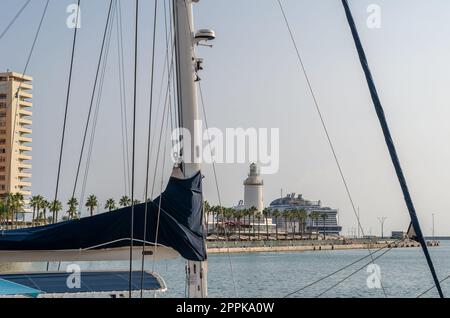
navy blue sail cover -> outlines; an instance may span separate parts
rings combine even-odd
[[[205,231],[203,225],[203,211],[202,176],[200,172],[188,180],[182,180],[172,177],[162,195],[153,201],[148,203],[147,224],[145,231],[146,244],[155,242],[157,230],[158,212],[160,208],[160,214],[157,243],[162,245],[173,248],[185,259],[195,261],[206,261]],[[130,245],[131,231],[131,206],[122,209],[77,220],[68,221],[39,227],[6,231],[0,232],[0,250],[22,250],[27,251],[89,249],[99,249],[125,247]],[[145,203],[134,206],[134,246],[141,246],[144,239],[144,231]]]

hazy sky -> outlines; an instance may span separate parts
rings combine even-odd
[[[264,176],[266,205],[279,196],[280,191],[302,193],[305,197],[339,209],[345,235],[350,228],[356,228],[356,221],[321,126],[280,12],[275,0],[203,0],[195,6],[196,27],[212,27],[218,33],[213,49],[200,48],[198,54],[205,59],[205,69],[201,75],[210,126],[221,128],[234,127],[281,128],[281,166],[278,174]],[[445,0],[351,0],[350,4],[356,20],[425,233],[431,234],[431,214],[436,213],[436,234],[449,234],[450,216],[447,212],[450,183],[449,119],[450,115],[450,2]],[[284,0],[285,7],[354,198],[361,211],[361,218],[366,233],[379,234],[378,216],[388,216],[384,232],[406,229],[409,223],[407,211],[383,139],[340,0]],[[74,1],[52,0],[28,73],[34,77],[33,156],[33,191],[51,198],[54,192],[71,45],[72,33],[66,26],[66,7]],[[60,197],[65,201],[70,197],[101,41],[109,0],[82,1],[82,26],[77,47]],[[113,34],[90,172],[87,182],[87,193],[96,193],[102,201],[109,197],[120,197],[124,191],[116,38]],[[145,140],[149,98],[151,28],[153,1],[142,1],[138,115],[138,195],[142,196],[144,181]],[[31,4],[0,44],[0,70],[10,69],[22,72],[45,0],[32,0]],[[245,165],[217,165],[223,205],[233,205],[243,198],[243,181],[249,167]],[[122,0],[126,42],[125,50],[129,115],[131,111],[133,20],[134,1]],[[0,32],[24,1],[0,0]],[[377,3],[382,9],[381,29],[369,29],[366,25],[368,5]],[[159,24],[156,86],[159,93],[164,53],[163,25]],[[205,195],[209,202],[218,203],[211,166],[205,166]],[[170,163],[166,159],[165,174],[170,173]]]

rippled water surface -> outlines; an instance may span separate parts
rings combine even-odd
[[[209,259],[209,297],[282,297],[367,255],[368,250],[352,250],[350,251],[335,251],[288,253],[273,253],[217,255],[211,255]],[[415,248],[407,249],[393,249],[374,262],[380,266],[382,283],[388,297],[415,297],[433,285],[432,279],[421,249]],[[366,271],[369,258],[344,271],[296,294],[292,297],[315,297],[345,278],[358,269],[363,269],[323,295],[322,297],[385,297],[382,289],[369,289],[366,282],[371,274]],[[156,272],[160,274],[166,282],[168,290],[162,297],[185,297],[185,287],[184,260],[159,261],[154,265]],[[450,274],[450,242],[443,241],[440,247],[430,249],[434,261],[441,280]],[[128,269],[128,263],[82,263],[82,269]],[[45,264],[23,264],[19,270],[45,270]],[[443,288],[446,295],[450,296],[450,280],[443,283]],[[14,269],[11,265],[1,264],[0,268],[2,272]],[[151,270],[153,266],[152,262],[146,262],[146,269]],[[437,296],[434,290],[427,294],[427,298]],[[50,269],[57,269],[57,264],[51,264]],[[62,271],[67,264],[61,264]],[[138,261],[135,268],[139,268]]]

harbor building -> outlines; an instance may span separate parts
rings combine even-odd
[[[32,166],[31,163],[32,157],[30,153],[32,149],[31,144],[32,140],[31,136],[32,132],[31,126],[32,108],[32,77],[12,72],[0,73],[0,195],[8,193],[22,193],[26,199],[31,195],[31,170]]]
[[[323,207],[321,201],[310,201],[303,198],[303,195],[297,195],[294,193],[286,195],[286,197],[282,197],[273,201],[270,205],[270,209],[273,211],[277,210],[281,213],[281,217],[277,220],[279,228],[285,226],[285,216],[287,212],[294,210],[301,210],[305,211],[307,215],[306,224],[306,232],[317,232],[321,234],[332,235],[340,235],[342,228],[338,223],[338,211],[339,210],[327,207]],[[299,229],[299,221],[294,219],[295,226]],[[291,222],[287,222],[289,228],[292,224]]]

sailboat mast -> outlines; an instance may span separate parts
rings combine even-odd
[[[198,101],[196,86],[196,57],[194,35],[193,2],[198,2],[198,0],[174,0],[175,30],[175,46],[177,78],[178,101],[179,111],[179,124],[183,131],[189,133],[189,137],[182,132],[181,140],[182,152],[180,155],[183,162],[183,173],[185,178],[189,178],[198,173],[201,169],[201,165],[195,158],[197,141],[200,141],[200,132],[197,126],[199,118]]]
[[[196,146],[200,140],[200,132],[197,126],[199,118],[198,100],[196,86],[197,77],[196,70],[197,61],[195,49],[196,45],[194,30],[193,7],[193,2],[198,2],[198,0],[174,0],[175,42],[177,79],[179,122],[180,128],[189,133],[190,138],[185,135],[181,136],[181,140],[182,150],[180,155],[182,163],[182,173],[184,178],[190,178],[198,173],[201,169],[200,163],[195,158]],[[205,298],[208,296],[207,283],[207,262],[187,261],[186,271],[188,286],[188,298]]]

